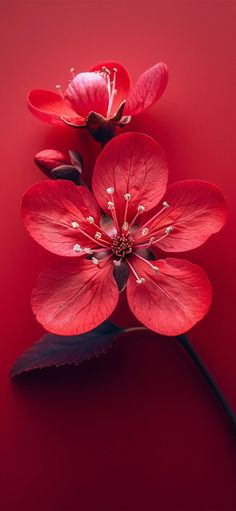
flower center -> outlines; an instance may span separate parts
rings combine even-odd
[[[133,242],[133,237],[128,233],[120,235],[114,235],[113,240],[112,246],[111,248],[113,253],[117,256],[122,258],[123,257],[131,253],[132,252]]]

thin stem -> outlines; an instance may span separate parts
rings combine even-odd
[[[210,372],[208,370],[202,361],[189,340],[186,334],[181,334],[183,335],[176,336],[176,339],[182,346],[191,358],[194,363],[198,368],[214,394],[230,419],[235,430],[236,430],[236,416],[234,412],[221,391]],[[127,328],[121,333],[128,333],[142,331],[148,331],[150,332],[147,328],[143,327],[133,327],[131,328]]]
[[[192,360],[198,368],[210,387],[230,419],[236,431],[236,416],[234,412],[225,398],[223,394],[217,385],[212,375],[205,366],[193,347],[188,338],[187,335],[183,334],[176,337],[177,340],[182,346],[191,358]]]

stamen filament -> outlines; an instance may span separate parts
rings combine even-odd
[[[134,269],[129,260],[127,258],[126,261],[131,270],[136,278],[136,282],[139,284],[141,284],[145,282],[145,279],[142,277],[140,278],[137,273]]]
[[[100,239],[98,240],[96,240],[82,229],[81,228],[77,222],[72,222],[71,224],[72,228],[76,229],[92,241],[97,243],[99,245],[104,247],[109,246],[110,248],[111,244],[108,241]]]
[[[134,257],[135,256],[144,262],[153,269],[156,274],[159,270],[158,267],[153,265],[150,261],[144,258],[135,252],[133,252]]]
[[[171,226],[170,226],[165,229],[165,234],[159,238],[155,239],[155,238],[153,235],[150,239],[148,243],[142,244],[135,244],[133,245],[137,248],[143,248],[151,246],[154,242],[155,244],[164,239],[173,231],[173,227]]]
[[[61,85],[57,84],[59,85],[56,85],[56,89],[58,93],[61,97],[63,99],[64,99],[64,95],[63,94]]]
[[[138,206],[137,212],[130,224],[130,229],[134,223],[140,214],[141,215],[143,213],[145,208],[143,207],[145,206],[140,206],[142,205]]]
[[[118,234],[120,230],[118,221],[115,207],[114,196],[113,197],[114,189],[111,187],[106,190],[107,192],[110,196],[111,200],[109,201],[108,202],[108,208],[111,212],[112,218],[114,222],[117,232]]]
[[[109,117],[113,103],[115,92],[116,81],[116,77],[117,69],[115,68],[113,68],[113,79],[111,83],[110,80],[110,76],[109,79],[109,83],[110,87],[108,88],[109,98],[109,103],[107,113],[107,117]]]
[[[165,201],[163,203],[163,208],[159,211],[143,225],[140,228],[142,229],[146,227],[147,226],[167,209],[169,208],[169,204]]]

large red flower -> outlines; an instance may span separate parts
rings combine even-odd
[[[222,228],[226,218],[226,205],[220,190],[212,184],[198,180],[178,182],[166,189],[168,170],[166,160],[160,147],[152,138],[143,134],[127,133],[115,138],[106,145],[97,159],[93,179],[93,193],[68,181],[45,181],[35,184],[27,190],[23,199],[23,217],[26,227],[35,240],[47,249],[61,256],[69,256],[41,273],[32,296],[32,308],[39,322],[50,332],[65,335],[79,334],[94,328],[108,318],[117,305],[120,290],[126,287],[128,302],[133,313],[145,326],[157,332],[168,335],[176,335],[187,331],[207,313],[211,300],[211,286],[206,275],[201,268],[185,260],[170,257],[160,259],[160,251],[181,252],[200,246],[209,236]]]
[[[64,93],[58,85],[60,93],[47,90],[32,90],[28,96],[28,105],[31,112],[37,117],[44,121],[58,125],[71,124],[77,126],[84,126],[88,117],[91,112],[98,114],[105,119],[112,119],[120,108],[123,116],[127,117],[135,115],[145,110],[154,104],[160,97],[164,91],[168,80],[167,66],[163,63],[157,64],[143,73],[132,87],[130,76],[123,66],[115,62],[105,62],[94,67],[88,72],[84,72],[74,75]],[[124,110],[120,107],[126,99]],[[97,121],[93,117],[90,124]],[[120,116],[116,119],[120,122]]]

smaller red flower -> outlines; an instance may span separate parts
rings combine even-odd
[[[164,91],[168,80],[167,66],[163,63],[157,64],[143,73],[132,87],[130,76],[123,66],[115,62],[105,62],[94,67],[88,72],[82,72],[76,75],[72,69],[73,78],[69,83],[63,94],[61,86],[57,86],[58,92],[47,90],[32,90],[28,96],[28,107],[35,116],[44,121],[58,125],[68,124],[77,127],[88,126],[91,132],[96,129],[107,120],[114,120],[114,122],[122,122],[121,115],[126,123],[131,116],[141,113],[153,105],[160,97]],[[96,118],[89,118],[90,113],[97,114]]]
[[[93,329],[109,317],[117,305],[120,290],[126,288],[129,306],[136,317],[148,328],[165,335],[178,335],[188,330],[207,313],[211,300],[211,286],[205,273],[200,267],[185,260],[170,257],[160,259],[160,251],[181,252],[200,246],[209,236],[222,228],[226,218],[226,205],[220,189],[210,183],[196,180],[179,182],[166,188],[168,173],[167,163],[160,147],[151,137],[143,134],[129,133],[116,137],[107,144],[97,159],[93,177],[93,190],[96,200],[90,191],[66,181],[44,181],[33,185],[24,195],[22,210],[26,227],[35,240],[47,249],[61,256],[70,256],[62,262],[54,264],[40,275],[32,297],[32,308],[39,322],[49,331],[63,335],[75,335]]]

